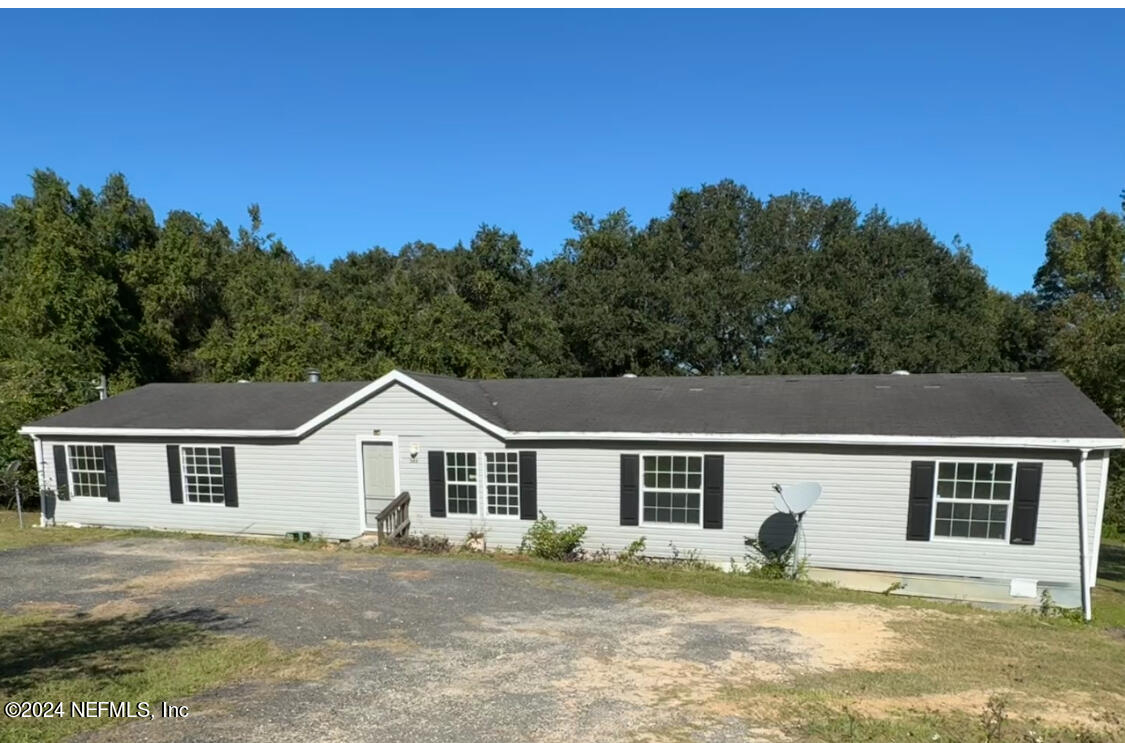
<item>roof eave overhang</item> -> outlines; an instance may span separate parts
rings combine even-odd
[[[968,436],[923,436],[836,434],[779,434],[620,432],[536,432],[522,431],[512,433],[505,438],[517,441],[566,441],[571,440],[748,443],[859,445],[1012,448],[1071,449],[1125,449],[1125,438],[996,437]]]
[[[501,439],[512,441],[644,441],[673,442],[888,446],[1080,449],[1092,450],[1125,448],[1125,438],[1089,438],[871,435],[845,434],[703,433],[591,431],[511,431],[486,419],[402,372],[393,370],[317,415],[297,428],[287,430],[78,427],[26,426],[18,431],[23,435],[60,437],[64,436],[142,438],[222,438],[299,439],[373,395],[394,384],[398,384],[447,409]]]

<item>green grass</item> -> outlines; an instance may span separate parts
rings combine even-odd
[[[1125,542],[1103,539],[1099,557],[1099,565],[1097,586],[1092,591],[1095,625],[1125,630]]]
[[[5,701],[62,701],[67,715],[56,719],[5,719],[0,728],[0,742],[57,741],[83,731],[121,722],[110,718],[83,718],[70,716],[70,702],[97,701],[148,702],[155,711],[162,702],[177,703],[203,691],[237,680],[284,676],[313,662],[307,654],[283,652],[261,638],[219,636],[211,628],[224,617],[209,610],[155,610],[140,616],[92,617],[88,616],[0,615],[0,696]]]
[[[24,512],[23,517],[24,528],[19,528],[18,516],[16,512],[11,510],[0,510],[0,550],[12,549],[55,544],[72,544],[118,538],[147,533],[139,530],[124,530],[97,528],[71,528],[67,527],[39,528],[39,512]]]

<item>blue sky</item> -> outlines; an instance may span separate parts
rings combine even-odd
[[[1,12],[0,64],[6,72],[0,122],[0,198],[29,191],[28,173],[50,167],[72,182],[99,187],[108,173],[121,170],[160,215],[179,207],[233,224],[245,223],[245,205],[260,202],[266,229],[278,233],[300,257],[326,262],[349,251],[426,240],[444,247],[468,240],[482,221],[516,232],[537,257],[551,256],[571,233],[570,216],[580,210],[600,215],[624,206],[639,223],[664,212],[675,190],[731,177],[761,196],[803,189],[825,197],[850,196],[864,210],[878,204],[899,220],[920,218],[946,243],[959,233],[1000,289],[1025,290],[1042,258],[1044,230],[1063,211],[1117,210],[1125,180],[1125,14],[1118,12],[579,12],[61,12]]]

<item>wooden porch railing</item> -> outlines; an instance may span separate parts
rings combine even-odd
[[[381,545],[385,539],[394,539],[407,534],[410,526],[409,511],[410,495],[408,491],[403,491],[379,513],[376,519],[378,540]]]

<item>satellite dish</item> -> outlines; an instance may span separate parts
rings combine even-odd
[[[759,528],[757,542],[763,554],[771,557],[783,554],[795,544],[799,527],[796,517],[786,511],[773,514],[766,519]]]
[[[789,485],[775,485],[778,494],[775,498],[774,506],[779,512],[800,515],[807,511],[820,497],[822,489],[820,483],[806,482]]]

